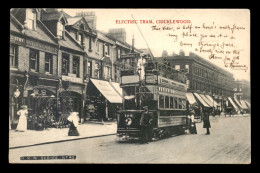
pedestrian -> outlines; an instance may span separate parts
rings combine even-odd
[[[79,133],[77,129],[78,125],[79,118],[78,116],[78,112],[72,112],[71,110],[71,113],[69,117],[67,118],[69,122],[69,127],[68,136],[79,136]]]
[[[189,114],[189,122],[190,120],[189,126],[189,130],[191,134],[197,134],[196,124],[194,120],[195,111],[194,111],[192,107],[191,110]]]
[[[149,107],[145,106],[143,107],[144,111],[141,116],[140,123],[141,132],[140,135],[140,142],[143,143],[147,143],[152,140],[152,120],[153,120],[151,115],[148,110],[148,108]]]
[[[210,135],[210,131],[209,128],[211,128],[209,117],[209,110],[206,109],[208,108],[204,108],[203,119],[203,128],[206,128],[207,130],[207,131],[206,135]]]
[[[17,115],[21,116],[19,118],[18,124],[16,130],[16,131],[25,132],[27,129],[27,120],[28,112],[27,107],[26,105],[22,105],[21,108],[22,109],[17,112]]]

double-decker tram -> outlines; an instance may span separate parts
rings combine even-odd
[[[140,120],[141,116],[144,111],[143,107],[148,105],[148,110],[154,119],[151,123],[153,131],[153,138],[157,139],[174,134],[184,134],[187,127],[186,102],[185,94],[187,90],[186,81],[186,76],[184,73],[172,68],[166,63],[161,63],[149,57],[145,58],[135,53],[125,54],[120,56],[121,76],[121,81],[120,85],[123,91],[123,108],[119,113],[117,119],[118,124],[117,129],[117,135],[120,137],[124,136],[129,137],[139,138],[141,133]]]

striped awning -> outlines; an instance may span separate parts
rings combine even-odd
[[[187,99],[189,103],[189,104],[193,105],[193,104],[197,103],[195,98],[192,93],[187,93],[185,94]]]
[[[247,107],[245,100],[240,100],[240,102],[242,106],[243,109],[248,109],[248,105]]]
[[[212,104],[214,101],[214,107],[216,107],[220,105],[214,100],[213,99],[210,95],[205,95],[210,101],[211,99]]]
[[[250,110],[251,106],[251,105],[249,101],[245,100],[245,102]]]
[[[230,102],[236,111],[239,109],[233,101],[231,97],[228,97],[229,102]]]
[[[212,101],[208,99],[204,94],[200,94],[200,95],[202,98],[202,100],[203,98],[205,102],[211,107],[213,107],[213,102],[210,102]]]
[[[198,93],[194,93],[194,94],[201,104],[205,107],[210,107],[201,97]]]

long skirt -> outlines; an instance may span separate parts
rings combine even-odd
[[[18,124],[16,130],[21,131],[26,131],[27,129],[27,119],[25,115],[21,115],[19,118]]]
[[[68,136],[79,136],[79,133],[77,129],[74,125],[73,123],[70,123],[69,131],[68,132]]]
[[[204,120],[203,123],[203,128],[211,128],[211,125],[209,120]]]
[[[194,123],[191,123],[190,128],[191,129],[189,129],[191,134],[197,134],[196,123],[192,122]]]

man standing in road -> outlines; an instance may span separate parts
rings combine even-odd
[[[206,128],[207,130],[207,131],[206,135],[210,135],[209,127],[210,128],[211,127],[209,117],[209,110],[206,108],[204,108],[203,115],[203,128]]]
[[[141,116],[140,123],[141,132],[140,137],[141,143],[148,143],[149,140],[151,140],[151,132],[152,124],[151,126],[152,118],[149,112],[148,111],[148,107],[146,106],[144,106],[144,111]]]

